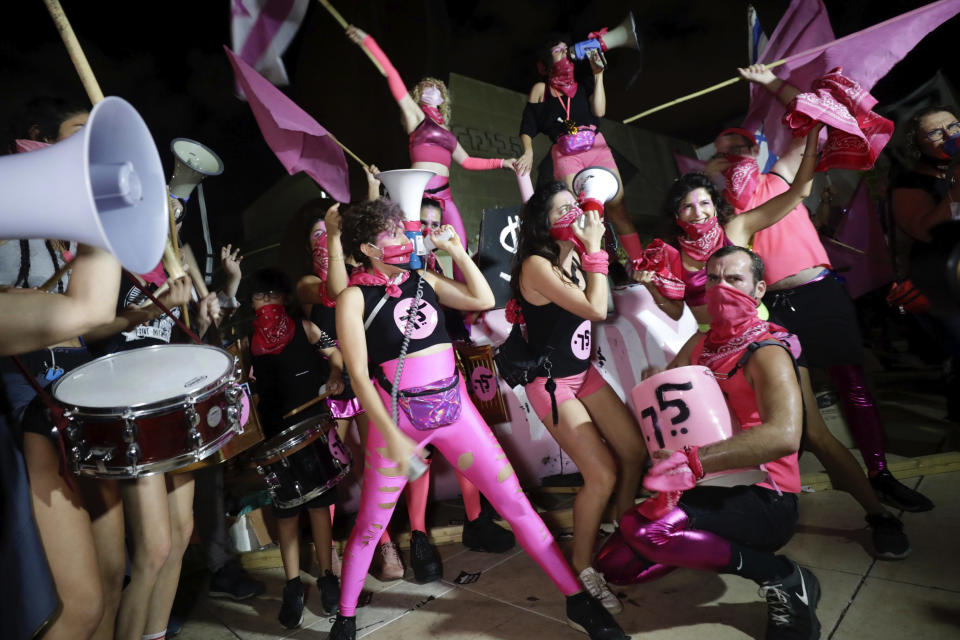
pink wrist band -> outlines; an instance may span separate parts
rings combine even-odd
[[[489,158],[491,159],[481,158],[467,157],[461,164],[464,169],[471,170],[486,170],[499,169],[503,167],[503,159],[497,158]]]
[[[372,36],[368,35],[364,38],[362,45],[369,51],[385,70],[388,84],[391,92],[396,101],[402,100],[408,93],[407,89],[402,79],[385,54],[380,48]]]
[[[608,274],[609,256],[604,250],[594,252],[581,254],[580,258],[582,267],[585,272],[597,273],[604,274]]]

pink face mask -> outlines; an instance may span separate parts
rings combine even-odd
[[[42,149],[50,146],[49,143],[27,139],[16,139],[16,148],[18,153],[22,153]]]
[[[380,260],[387,264],[398,266],[404,266],[409,264],[409,258],[413,251],[414,247],[413,243],[408,241],[401,244],[391,245],[380,247],[371,243],[370,246],[378,248],[381,252]]]
[[[582,242],[574,233],[573,226],[584,212],[578,207],[573,207],[565,213],[552,224],[550,228],[550,235],[555,239],[559,241],[572,241],[580,252],[585,251],[585,247]]]
[[[733,287],[722,284],[717,284],[706,289],[705,295],[707,310],[711,317],[711,331],[726,336],[736,335],[742,332],[744,328],[762,322],[757,315],[757,301],[749,295]]]
[[[424,89],[421,93],[421,100],[424,104],[435,107],[439,107],[444,101],[443,95],[439,89],[433,86],[431,86]]]
[[[567,96],[571,97],[576,93],[577,87],[577,83],[574,76],[574,64],[569,58],[565,57],[560,60],[554,62],[550,70],[549,80],[552,87]]]

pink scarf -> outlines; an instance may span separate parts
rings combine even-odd
[[[405,282],[409,277],[409,272],[403,272],[399,274],[399,277],[389,278],[381,272],[375,270],[371,271],[360,269],[355,269],[351,276],[349,283],[352,287],[353,285],[366,286],[385,286],[387,294],[391,297],[398,298],[402,293],[401,289],[399,285]]]
[[[644,249],[640,258],[633,261],[633,271],[648,271],[653,272],[653,283],[664,297],[673,300],[683,300],[685,292],[685,283],[673,274],[668,254],[671,250],[675,254],[676,250],[657,238]]]
[[[725,181],[723,197],[739,211],[746,210],[759,184],[760,170],[755,158],[730,154],[723,155],[731,162],[731,166],[721,172]]]
[[[294,319],[288,314],[285,307],[280,304],[271,304],[263,306],[256,310],[256,315],[253,322],[254,332],[251,340],[250,349],[252,355],[256,356],[280,353],[292,341],[295,331]]]
[[[855,81],[842,75],[842,67],[836,67],[814,83],[810,92],[799,94],[789,106],[783,120],[795,137],[805,136],[818,121],[827,125],[827,137],[816,170],[823,171],[833,168],[860,170],[867,170],[873,167],[878,156],[893,135],[894,123],[871,111],[877,101]]]
[[[552,65],[549,75],[549,83],[552,88],[570,98],[576,94],[578,84],[575,79],[574,72],[574,64],[570,59],[565,57]]]
[[[678,243],[685,254],[694,260],[704,262],[719,248],[723,245],[724,234],[717,217],[714,216],[701,223],[688,223],[680,220],[676,221],[685,234],[678,237]]]
[[[442,115],[438,108],[434,106],[423,104],[419,104],[421,110],[437,124],[440,125],[445,125],[445,120]]]

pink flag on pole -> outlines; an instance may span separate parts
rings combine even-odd
[[[960,11],[960,0],[939,0],[835,41],[822,0],[793,0],[770,39],[758,62],[767,63],[790,57],[788,62],[774,69],[776,75],[804,91],[809,90],[813,81],[823,76],[834,67],[842,67],[846,76],[858,82],[867,92],[928,33]],[[781,155],[791,140],[790,131],[780,123],[786,109],[777,99],[762,87],[751,85],[750,107],[743,126],[752,131],[761,125],[773,151]]]
[[[823,244],[833,266],[845,280],[849,296],[855,298],[892,282],[894,278],[889,248],[880,225],[880,220],[866,180],[861,180],[847,209],[842,225],[836,235],[836,243],[825,237]],[[846,247],[853,247],[856,251]]]
[[[701,160],[673,152],[673,156],[675,160],[679,174],[682,175],[689,173],[703,171],[704,167],[706,163]]]
[[[281,57],[295,36],[302,22],[310,0],[231,0],[231,36],[233,49],[245,61],[275,85],[282,86],[290,84]]]
[[[344,152],[337,143],[332,140],[328,131],[276,87],[260,75],[228,48],[224,47],[234,70],[236,81],[245,94],[265,140],[283,165],[291,175],[301,171],[307,174],[335,199],[341,202],[350,202],[348,170]]]

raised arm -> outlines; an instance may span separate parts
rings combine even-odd
[[[385,70],[388,84],[391,92],[401,109],[404,126],[407,133],[411,133],[424,118],[424,114],[411,97],[403,81],[398,72],[373,38],[355,26],[350,25],[347,30],[347,34],[350,40],[369,51]]]
[[[453,236],[448,239],[434,239],[436,246],[450,255],[454,263],[462,272],[465,282],[460,282],[432,272],[424,269],[424,276],[434,289],[440,303],[447,307],[464,311],[481,311],[491,309],[495,303],[495,298],[489,284],[480,270],[467,253],[451,225],[443,225],[438,232],[449,231]]]
[[[68,287],[64,294],[52,294],[31,290],[13,290],[0,291],[0,355],[10,355],[32,351],[82,334],[94,327],[111,321],[114,317],[119,290],[120,265],[107,251],[79,244]]]
[[[769,200],[756,208],[736,216],[725,224],[724,230],[730,241],[739,246],[748,246],[754,233],[769,227],[778,222],[797,207],[811,193],[814,173],[817,161],[818,138],[824,124],[818,123],[807,135],[801,164],[793,182],[787,191]]]
[[[594,90],[590,97],[590,103],[591,111],[595,117],[601,118],[605,116],[606,104],[605,90],[603,79],[604,68],[598,64],[598,59],[599,53],[597,49],[588,50],[588,57],[593,72],[595,85]]]
[[[779,78],[763,64],[757,64],[744,68],[739,68],[738,72],[743,79],[761,86],[767,91],[775,96],[780,103],[786,106],[801,92],[798,88],[786,82]],[[788,183],[792,183],[800,165],[803,156],[804,142],[802,138],[794,138],[786,150],[783,150],[771,171],[784,178]]]

